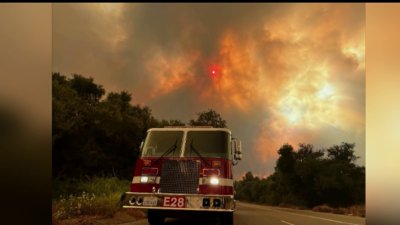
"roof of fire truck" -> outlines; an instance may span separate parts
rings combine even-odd
[[[151,128],[147,131],[174,131],[178,130],[187,131],[223,131],[227,132],[231,134],[231,132],[229,129],[225,128],[215,128],[211,126],[166,126],[162,128]]]

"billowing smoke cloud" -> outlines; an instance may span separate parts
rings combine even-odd
[[[109,90],[127,90],[133,93],[133,101],[148,105],[152,108],[155,115],[160,118],[189,120],[198,112],[211,107],[221,113],[236,136],[242,139],[246,154],[244,160],[236,169],[239,175],[251,169],[255,174],[270,174],[273,170],[278,148],[283,144],[311,143],[319,147],[325,147],[345,141],[356,142],[357,155],[364,157],[365,145],[364,102],[365,86],[364,39],[365,25],[364,4],[68,4],[55,4],[53,11],[53,28],[54,70],[66,73],[79,73],[92,76]]]

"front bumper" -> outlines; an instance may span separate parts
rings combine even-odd
[[[193,194],[160,193],[153,193],[131,192],[126,192],[121,196],[120,205],[124,208],[149,209],[172,210],[178,210],[201,211],[218,211],[233,212],[235,209],[235,201],[232,195],[215,195]],[[167,204],[163,201],[168,201],[170,203],[171,198],[184,198],[184,206],[176,204]],[[209,205],[203,203],[206,203],[208,198]],[[218,204],[212,204],[220,202]]]

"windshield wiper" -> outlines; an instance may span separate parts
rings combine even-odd
[[[167,155],[171,153],[174,153],[177,147],[177,143],[178,139],[176,139],[176,140],[173,146],[172,146],[163,153],[155,162],[157,162],[162,158]]]
[[[193,150],[200,159],[206,164],[208,165],[206,166],[210,166],[209,162],[206,160],[204,158],[194,146],[193,143],[193,138],[191,141],[190,147],[191,151]]]

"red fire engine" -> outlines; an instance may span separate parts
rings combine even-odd
[[[131,185],[130,192],[125,192],[121,198],[121,204],[123,208],[135,208],[147,211],[148,221],[151,225],[163,223],[166,217],[180,217],[190,215],[200,215],[209,214],[220,217],[220,224],[232,225],[235,206],[232,168],[241,158],[241,142],[231,136],[231,131],[225,128],[201,127],[167,127],[149,129],[145,140],[141,147],[141,157],[137,160]]]

